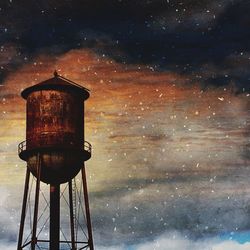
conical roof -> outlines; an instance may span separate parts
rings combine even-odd
[[[89,90],[78,84],[68,79],[61,76],[55,70],[54,75],[54,77],[41,82],[37,84],[32,86],[25,89],[21,92],[21,96],[25,99],[27,99],[28,95],[33,92],[35,91],[44,90],[65,90],[74,91],[78,93],[79,95],[83,96],[84,100],[88,99],[89,95]]]

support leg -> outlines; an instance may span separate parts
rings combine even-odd
[[[19,232],[18,243],[17,250],[21,250],[22,248],[23,235],[25,219],[27,203],[27,202],[29,187],[30,171],[27,166],[26,169],[26,174],[24,190],[23,200],[22,207],[21,218]]]
[[[41,170],[41,158],[39,153],[38,152],[37,159],[37,179],[36,183],[35,198],[34,212],[33,223],[32,233],[31,246],[31,250],[35,250],[36,245],[37,241],[36,235],[37,229],[38,210],[39,202],[40,184]]]
[[[72,250],[76,250],[75,237],[75,231],[74,214],[73,199],[72,180],[70,180],[68,184],[69,184],[69,200],[70,214],[70,218],[71,234]]]
[[[90,250],[94,250],[93,244],[92,229],[90,214],[89,206],[88,195],[87,185],[86,178],[85,167],[84,165],[81,171],[82,172],[83,190],[84,194],[85,208],[86,218],[87,222],[88,236],[89,237],[88,242]]]
[[[49,249],[52,250],[59,250],[60,246],[60,200],[60,186],[59,184],[53,185],[51,183],[50,188],[50,239],[49,243],[50,245]]]

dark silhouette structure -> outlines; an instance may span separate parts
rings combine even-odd
[[[84,162],[88,160],[91,156],[91,146],[88,142],[84,140],[84,101],[88,99],[89,95],[89,90],[61,76],[55,71],[54,77],[33,86],[27,88],[22,91],[21,95],[27,102],[27,116],[26,141],[19,144],[18,151],[19,157],[27,163],[26,175],[21,216],[17,250],[29,248],[30,250],[41,249],[39,244],[48,245],[47,249],[54,250],[62,249],[60,245],[67,244],[72,250],[81,249],[94,249],[93,244],[86,178]],[[49,239],[39,239],[37,232],[39,209],[39,204],[40,186],[41,182],[49,184],[50,198],[48,203],[49,211]],[[75,194],[74,179],[79,172],[81,172],[82,194],[80,201],[84,212],[87,230],[86,241],[78,241],[76,237],[76,223],[81,223],[76,218],[76,205],[74,200]],[[67,202],[69,210],[70,240],[61,241],[60,237],[60,198],[62,195],[60,189],[60,185],[66,183],[68,188],[68,198]],[[24,243],[24,236],[25,222],[27,215],[27,204],[30,199],[30,176],[31,172],[36,181],[32,213],[31,231],[29,240]]]

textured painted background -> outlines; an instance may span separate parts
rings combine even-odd
[[[95,244],[97,249],[133,249],[140,250],[155,249],[178,250],[182,249],[244,250],[250,248],[250,194],[249,178],[250,172],[249,128],[250,34],[249,1],[209,1],[173,1],[169,0],[133,1],[65,1],[18,1],[1,1],[0,8],[0,151],[0,249],[15,249],[20,212],[25,170],[25,164],[17,156],[17,144],[25,138],[25,103],[20,96],[21,89],[51,77],[55,69],[64,76],[83,85],[91,90],[91,97],[86,104],[86,139],[93,144],[93,157],[87,164],[87,169]]]

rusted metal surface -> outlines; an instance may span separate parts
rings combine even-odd
[[[67,147],[67,145],[59,145],[57,148],[53,145],[46,145],[43,147],[27,150],[26,145],[26,141],[24,141],[19,144],[18,149],[18,153],[20,158],[26,161],[29,169],[33,175],[37,177],[37,170],[36,166],[37,158],[37,152],[39,152],[42,160],[41,181],[47,183],[63,183],[67,182],[73,178],[80,170],[84,161],[88,160],[91,156],[91,144],[86,141],[82,144],[80,148]]]
[[[59,184],[67,182],[76,176],[80,170],[84,162],[84,155],[85,155],[84,151],[69,150],[48,148],[46,151],[44,150],[39,151],[41,156],[42,162],[41,177],[41,181],[50,184]],[[37,171],[36,167],[37,155],[34,153],[28,155],[27,162],[29,168],[33,175],[37,177]]]
[[[56,90],[43,90],[39,91],[36,91],[30,94],[27,99],[27,127],[26,129],[27,149],[37,148],[42,147],[47,145],[54,146],[66,145],[69,147],[79,147],[84,139],[84,129],[83,125],[84,119],[84,104],[82,99],[75,93]]]
[[[19,146],[19,157],[27,161],[30,171],[37,177],[36,163],[37,159],[37,153],[39,153],[43,163],[41,171],[41,181],[51,184],[62,183],[66,182],[73,178],[80,170],[84,161],[88,160],[91,156],[91,145],[85,141],[83,148],[84,136],[84,100],[88,99],[89,93],[85,88],[73,83],[69,80],[65,80],[57,75],[55,77],[24,90],[22,94],[27,101],[27,115],[26,138],[26,142],[22,142]]]
[[[72,81],[61,76],[56,73],[53,78],[48,79],[37,84],[27,88],[22,91],[21,96],[25,99],[32,93],[36,91],[45,90],[62,90],[66,92],[75,92],[85,100],[89,98],[89,90],[86,88]]]
[[[72,249],[76,249],[76,243],[83,243],[87,245],[80,249],[88,247],[92,250],[94,249],[93,242],[88,200],[87,185],[84,165],[84,161],[88,160],[91,156],[91,146],[88,142],[84,141],[84,102],[89,96],[89,91],[85,88],[71,81],[60,76],[55,72],[54,77],[38,84],[25,89],[22,93],[22,97],[27,100],[27,116],[26,141],[21,142],[18,147],[18,151],[19,157],[27,162],[27,171],[21,223],[24,224],[25,220],[25,212],[29,187],[29,176],[30,172],[37,178],[35,194],[35,199],[31,240],[23,245],[23,226],[20,227],[18,250],[22,249],[30,244],[32,250],[36,248],[38,242],[48,242],[51,250],[59,250],[61,243],[72,243]],[[85,208],[88,232],[88,242],[80,242],[75,239],[74,224],[72,184],[71,180],[78,174],[82,168],[82,174]],[[45,240],[37,239],[37,229],[40,181],[50,184],[50,240]],[[70,223],[71,225],[71,241],[60,241],[60,236],[59,232],[60,226],[60,184],[69,182]]]
[[[32,150],[27,151],[26,145],[26,141],[22,141],[18,146],[18,153],[19,157],[23,160],[27,160],[28,156],[31,155]],[[82,150],[82,155],[84,156],[84,160],[86,161],[91,157],[92,151],[92,146],[88,141],[84,141],[81,146],[80,149],[81,152]],[[42,148],[39,149],[39,151],[46,151],[46,149],[50,148],[51,145],[48,145],[48,144]],[[63,147],[63,145],[59,145],[61,146],[58,148],[62,149]],[[68,149],[69,148],[65,145],[64,149]],[[32,151],[37,152],[37,150],[36,148]]]

